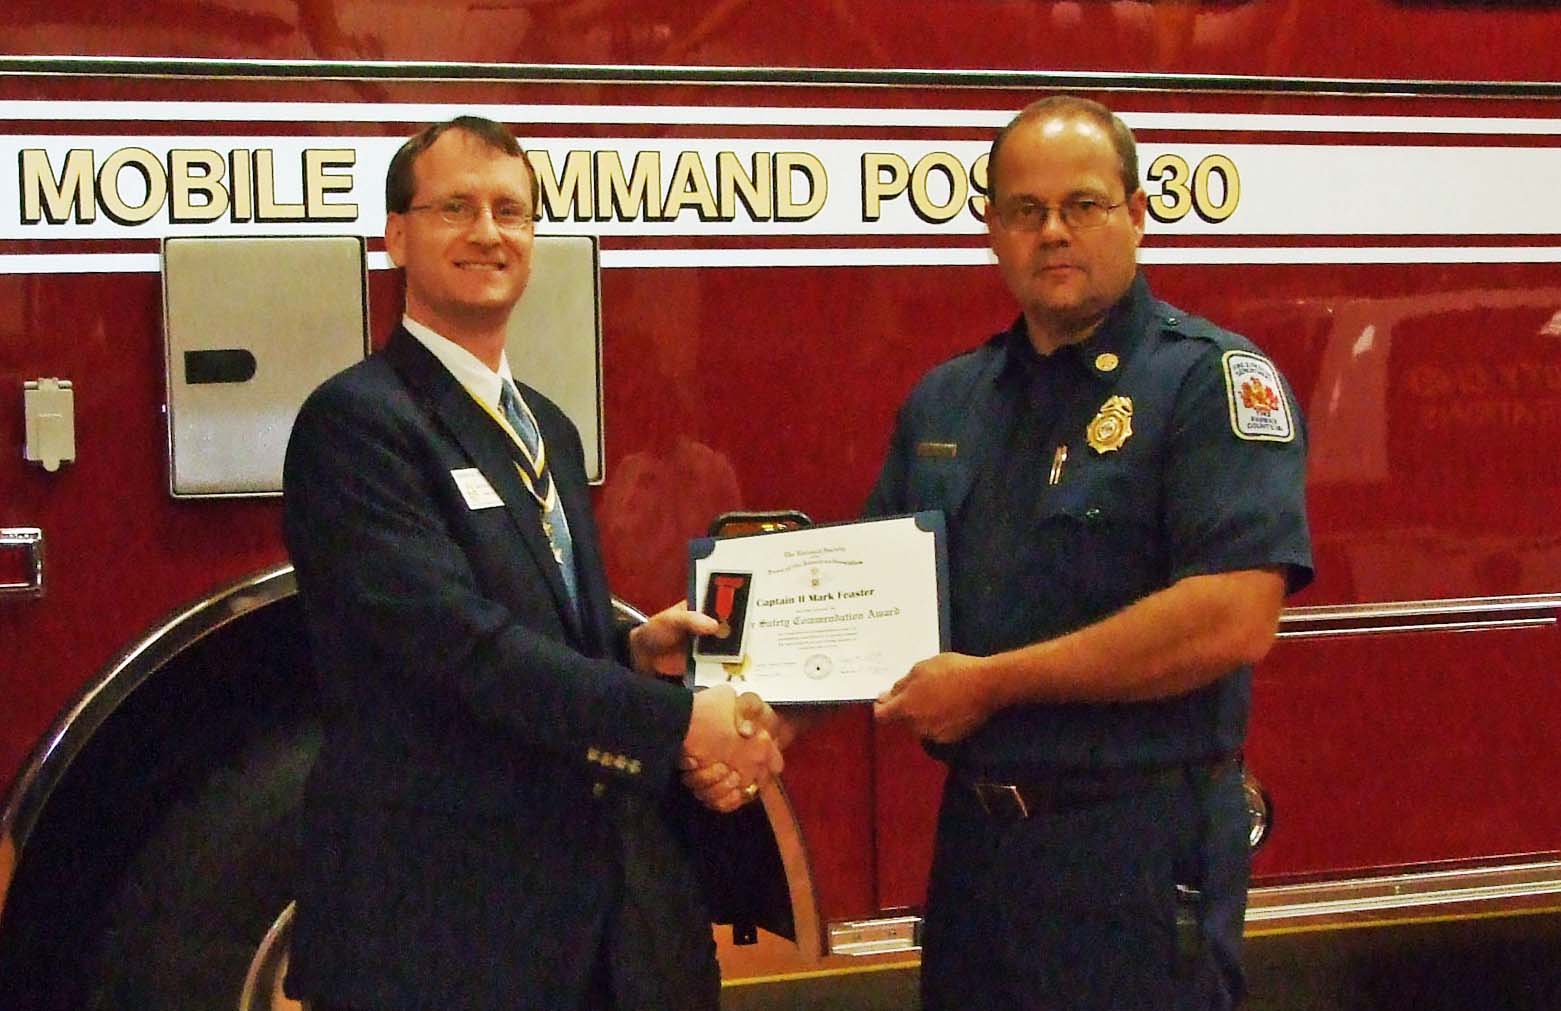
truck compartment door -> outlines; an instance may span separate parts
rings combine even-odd
[[[369,350],[364,241],[357,236],[314,237],[176,237],[165,240],[162,252],[170,491],[176,498],[279,494],[286,441],[303,399],[324,379],[365,356]]]

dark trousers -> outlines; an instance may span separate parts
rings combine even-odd
[[[288,981],[291,996],[322,998],[356,1011],[503,1011],[519,1008],[557,1011],[719,1011],[720,983],[713,938],[697,871],[674,827],[654,804],[627,797],[609,825],[583,839],[562,872],[557,858],[543,871],[525,860],[529,842],[508,825],[468,820],[457,834],[438,813],[369,812],[345,819],[325,850],[338,865],[308,889],[313,908],[300,895]],[[570,896],[583,896],[600,911],[570,907]],[[521,926],[556,922],[560,929],[527,932]],[[382,855],[386,838],[400,841],[388,858]],[[313,824],[328,827],[333,815],[327,810]],[[388,863],[395,874],[365,874]],[[393,915],[406,907],[421,914],[414,918]]]
[[[925,925],[922,971],[923,1011],[971,1011],[990,1008],[1042,1011],[1225,1011],[1236,1006],[1243,991],[1240,950],[1248,875],[1247,814],[1238,774],[1229,771],[1200,788],[1183,779],[1023,818],[988,815],[970,789],[951,775],[943,796]],[[1195,888],[1202,899],[1176,887]]]
[[[610,978],[610,971],[604,959],[598,958],[596,968],[592,975],[589,991],[574,1011],[615,1011],[615,1005],[612,998]],[[304,1001],[304,1011],[376,1011],[378,1010],[319,1001]]]

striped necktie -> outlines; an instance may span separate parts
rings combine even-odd
[[[571,537],[566,516],[547,465],[545,445],[532,415],[525,407],[516,388],[510,380],[503,379],[499,403],[502,414],[520,440],[523,453],[516,462],[522,481],[540,506],[542,527],[557,563],[571,603],[578,615],[578,593]]]

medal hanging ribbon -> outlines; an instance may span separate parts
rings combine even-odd
[[[529,494],[538,503],[541,528],[559,568],[571,605],[578,609],[578,590],[574,564],[572,539],[566,516],[559,500],[556,487],[547,468],[545,445],[538,426],[511,383],[505,379],[501,386],[499,405],[502,415],[473,393],[473,399],[504,429],[516,451],[513,456],[518,476]]]
[[[556,505],[556,492],[547,469],[546,448],[536,423],[523,407],[513,386],[507,381],[501,386],[500,408],[504,416],[505,426],[519,452],[516,459],[517,469],[524,485],[546,514]]]
[[[715,617],[720,623],[714,635],[725,640],[732,633],[729,621],[734,606],[736,591],[744,585],[746,578],[739,576],[726,576],[718,575],[713,578],[717,593],[714,601]]]

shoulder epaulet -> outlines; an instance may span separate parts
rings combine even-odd
[[[942,360],[933,366],[933,370],[957,364],[991,352],[995,350],[1000,350],[1002,334],[1000,333],[981,343],[957,352]]]
[[[1174,309],[1162,315],[1159,328],[1162,334],[1172,339],[1217,339],[1220,329],[1204,318],[1179,312]]]
[[[975,356],[989,351],[1001,349],[1001,334],[954,354],[946,361],[954,361],[964,358]]]
[[[953,355],[930,368],[915,384],[913,397],[919,401],[929,397],[934,403],[950,397],[965,398],[981,376],[991,375],[1001,361],[1001,346],[988,341]]]
[[[1200,340],[1218,353],[1218,364],[1223,377],[1231,428],[1234,435],[1242,440],[1284,443],[1293,441],[1297,428],[1288,393],[1278,371],[1270,359],[1248,339],[1200,317],[1182,313],[1173,307],[1162,304],[1159,331],[1165,340]]]
[[[1257,348],[1248,338],[1219,326],[1206,318],[1173,310],[1161,318],[1160,332],[1166,339],[1179,340],[1199,340],[1207,342],[1222,351],[1239,349],[1257,352]]]

